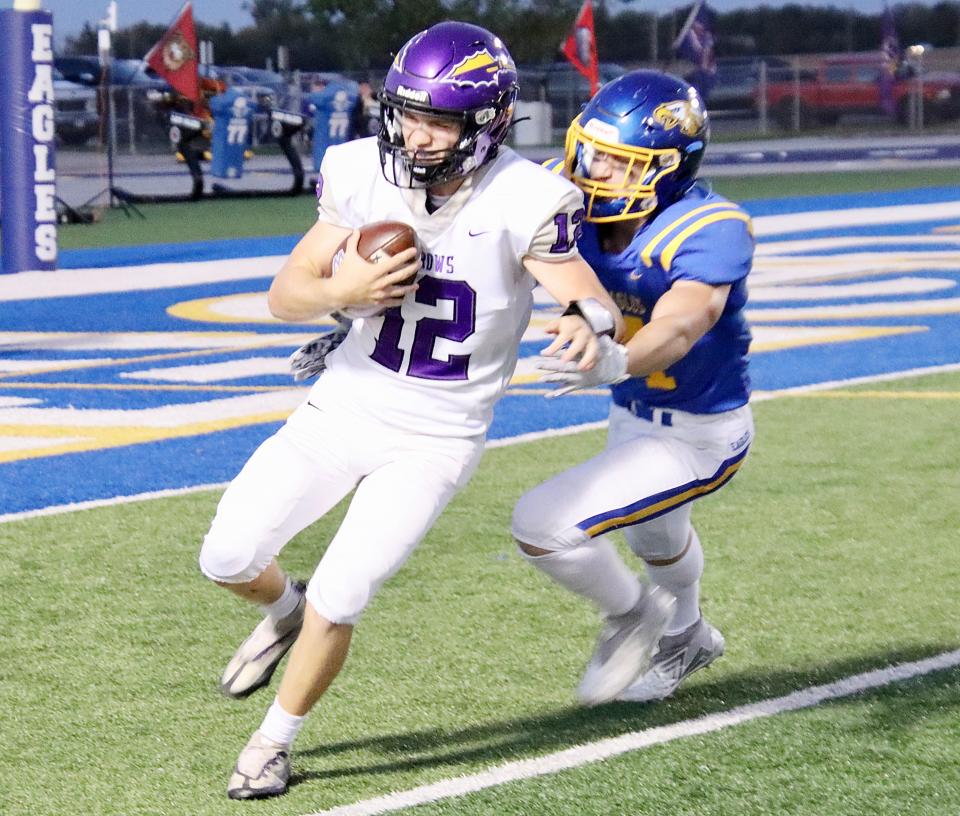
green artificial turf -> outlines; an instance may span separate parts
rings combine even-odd
[[[672,701],[653,706],[617,704],[586,710],[575,707],[572,694],[598,628],[596,614],[585,603],[554,586],[517,556],[509,535],[510,511],[521,491],[601,449],[602,431],[489,450],[472,483],[456,498],[403,570],[385,586],[361,622],[344,672],[307,722],[294,754],[295,785],[278,801],[240,805],[225,799],[226,780],[238,752],[269,706],[270,690],[236,703],[217,694],[218,672],[259,615],[199,576],[195,556],[219,497],[207,492],[0,524],[5,566],[0,573],[0,712],[0,809],[4,816],[186,814],[303,814],[636,730],[677,722],[877,668],[958,648],[960,444],[956,427],[960,374],[881,385],[888,397],[801,396],[756,404],[758,437],[745,467],[728,486],[698,504],[693,515],[706,551],[703,612],[727,637],[727,655],[709,670],[693,676]],[[417,809],[415,813],[514,814],[944,814],[960,812],[960,672],[953,670],[802,711],[674,742],[602,763]],[[342,507],[290,543],[281,561],[293,574],[308,576],[341,517]],[[954,398],[910,396],[928,382]]]

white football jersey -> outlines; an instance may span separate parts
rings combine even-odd
[[[546,260],[566,260],[577,255],[575,239],[583,214],[582,193],[568,181],[504,148],[491,163],[469,176],[457,192],[431,215],[426,210],[426,191],[402,189],[385,181],[375,137],[330,147],[324,156],[318,185],[319,219],[351,229],[384,219],[408,223],[417,231],[422,249],[418,291],[409,294],[402,305],[375,317],[355,320],[344,343],[328,357],[328,368],[311,389],[310,402],[328,401],[402,429],[440,436],[472,436],[486,432],[495,402],[508,385],[516,365],[519,343],[530,316],[535,279],[521,265],[527,255]]]

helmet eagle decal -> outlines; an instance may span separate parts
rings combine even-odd
[[[441,81],[453,83],[457,85],[473,87],[494,86],[498,83],[497,75],[501,68],[500,62],[491,55],[487,49],[483,49],[471,55],[464,58],[447,72]]]
[[[666,130],[679,126],[682,133],[688,136],[693,136],[703,128],[705,112],[702,108],[696,108],[686,99],[662,103],[654,110],[652,115],[654,120]]]

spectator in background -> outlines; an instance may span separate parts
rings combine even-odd
[[[359,97],[353,113],[354,117],[353,124],[354,138],[360,138],[377,135],[380,127],[380,103],[368,78],[363,78],[358,82]]]

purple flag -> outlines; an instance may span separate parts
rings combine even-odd
[[[715,15],[703,0],[699,0],[692,9],[683,27],[673,44],[673,50],[677,57],[692,62],[695,66],[692,81],[706,101],[715,80],[717,69],[715,53]]]
[[[881,25],[881,41],[880,48],[882,60],[879,82],[881,108],[885,114],[893,116],[895,112],[894,88],[895,76],[901,60],[902,54],[896,30],[892,11],[889,6],[885,4]]]

